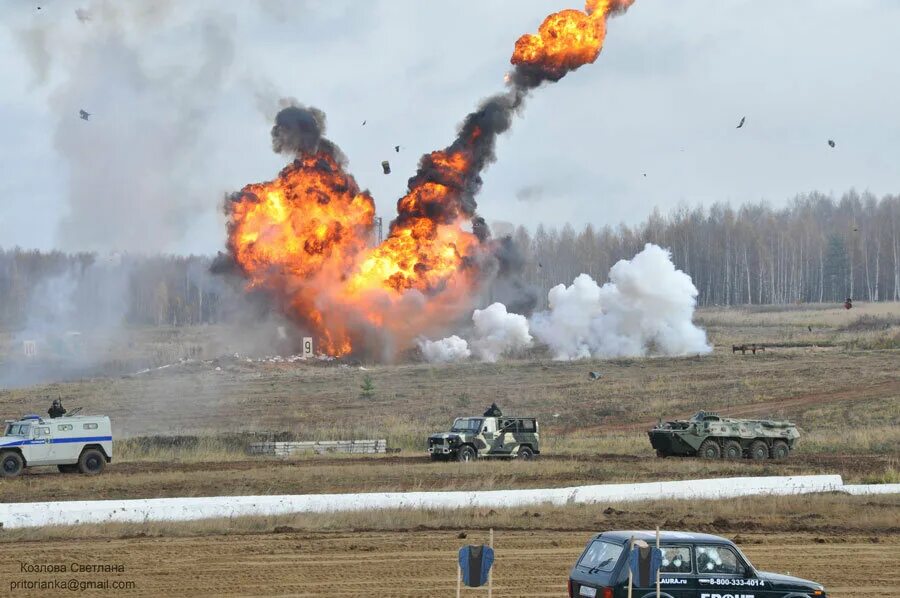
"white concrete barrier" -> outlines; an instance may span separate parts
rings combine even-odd
[[[386,509],[417,509],[496,508],[551,504],[556,505],[678,499],[720,499],[743,496],[800,494],[843,490],[844,486],[839,475],[730,478],[623,484],[596,485],[564,488],[482,491],[369,493],[265,496],[242,496],[22,503],[0,504],[0,524],[8,528],[114,522],[180,521],[200,519]]]
[[[841,490],[852,495],[864,495],[887,494],[900,494],[900,484],[877,484],[855,485],[844,485]]]

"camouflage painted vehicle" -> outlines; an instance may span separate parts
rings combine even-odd
[[[528,460],[540,453],[539,426],[534,417],[483,416],[459,418],[455,420],[449,432],[431,435],[428,439],[427,449],[433,460],[447,460],[470,461],[480,458],[516,458]]]
[[[701,411],[688,420],[679,420],[662,423],[648,432],[651,443],[658,457],[679,456],[697,456],[707,459],[783,459],[787,457],[799,438],[799,431],[794,424],[786,421],[752,420],[723,418],[714,413]]]

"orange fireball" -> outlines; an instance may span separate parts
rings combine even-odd
[[[562,78],[565,74],[582,66],[594,62],[602,49],[606,33],[606,20],[611,13],[626,10],[635,0],[588,0],[584,12],[572,9],[566,9],[548,16],[540,26],[537,34],[526,34],[517,40],[511,62],[515,65],[533,68],[541,73],[545,79],[554,81]]]

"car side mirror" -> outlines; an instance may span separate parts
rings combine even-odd
[[[745,579],[749,579],[753,577],[753,571],[749,567],[743,566],[741,570],[742,577]]]
[[[486,427],[483,428],[483,433],[487,433],[488,432],[488,428]]]

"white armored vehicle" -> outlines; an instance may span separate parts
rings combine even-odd
[[[52,418],[46,418],[35,415],[28,415],[19,420],[6,420],[0,442],[0,477],[13,477],[19,475],[25,467],[46,466],[56,465],[61,473],[99,474],[112,459],[112,436],[110,420],[105,416],[88,416],[76,415]]]

